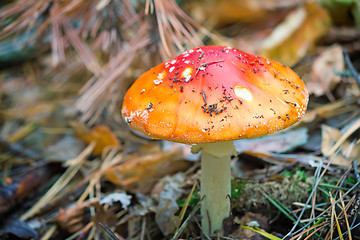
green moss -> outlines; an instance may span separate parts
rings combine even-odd
[[[244,185],[248,182],[245,180],[232,180],[231,183],[231,197],[232,199],[236,199],[239,198],[243,191],[243,189]]]

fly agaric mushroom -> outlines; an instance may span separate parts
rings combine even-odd
[[[230,198],[231,174],[230,159],[235,150],[232,140],[258,137],[273,133],[294,124],[305,114],[308,100],[308,94],[304,84],[295,72],[282,64],[266,58],[252,55],[231,47],[215,46],[205,46],[189,50],[178,56],[151,69],[140,76],[127,92],[124,99],[122,110],[122,114],[126,122],[134,129],[152,138],[167,140],[180,143],[191,144],[202,150],[201,165],[201,196],[205,196],[201,208],[203,231],[208,234],[222,229],[222,220],[230,215]]]

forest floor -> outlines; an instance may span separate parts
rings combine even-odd
[[[360,4],[356,1],[286,1],[211,1],[180,1],[180,7],[173,1],[138,1],[137,5],[131,5],[131,1],[31,1],[7,1],[0,6],[0,59],[0,239],[7,239],[202,239],[360,239],[360,220],[357,215],[360,204],[358,161],[360,156]],[[224,221],[224,229],[211,236],[203,235],[201,227],[199,181],[201,173],[199,155],[191,153],[191,146],[146,138],[131,130],[121,117],[121,104],[126,90],[139,76],[150,68],[176,56],[184,50],[201,45],[226,45],[276,60],[294,69],[305,83],[310,96],[307,112],[299,122],[285,131],[259,138],[233,141],[238,154],[232,156],[231,216]],[[183,16],[183,10],[191,17]]]

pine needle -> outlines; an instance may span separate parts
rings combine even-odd
[[[202,198],[197,204],[193,210],[190,214],[186,220],[185,218],[185,220],[179,228],[178,230],[171,239],[172,240],[177,240],[180,235],[182,231],[187,225],[190,220],[194,217],[201,205],[200,205],[202,201]],[[210,238],[206,236],[208,235],[205,234],[205,237],[208,238]]]
[[[181,210],[179,215],[180,221],[179,225],[176,230],[174,236],[176,236],[178,234],[180,226],[181,226],[180,224],[184,217],[187,209],[189,205],[189,203],[192,197],[196,187],[197,183],[196,181],[195,181],[191,190],[186,200],[182,209]]]
[[[158,54],[164,60],[174,56],[185,49],[203,45],[202,38],[205,36],[216,37],[187,15],[174,0],[161,0],[133,1],[129,0],[109,1],[87,0],[30,0],[25,2],[17,1],[7,4],[0,12],[0,18],[7,20],[0,23],[0,39],[24,32],[34,32],[25,42],[24,47],[29,44],[46,49],[51,46],[52,52],[52,60],[53,66],[69,64],[65,56],[71,51],[75,51],[84,65],[93,75],[81,91],[81,95],[76,105],[83,114],[81,120],[90,124],[96,123],[106,108],[111,113],[115,111],[115,107],[123,96],[122,82],[126,80],[128,71],[141,54],[144,48],[148,58],[153,58],[149,55]],[[152,24],[155,18],[156,24]],[[156,61],[152,65],[160,63]]]
[[[265,197],[277,208],[286,216],[292,221],[295,222],[296,220],[291,214],[290,216],[291,211],[279,202],[278,202],[270,197],[269,195],[264,192],[262,192]]]
[[[47,204],[52,201],[52,200],[58,193],[62,191],[76,174],[79,170],[82,165],[83,164],[84,164],[87,158],[92,152],[93,149],[95,145],[95,143],[91,143],[77,158],[69,161],[72,163],[68,168],[63,174],[54,184],[40,200],[25,213],[21,216],[20,220],[24,221],[30,218],[35,215]]]
[[[330,197],[330,201],[332,205],[332,211],[331,209],[332,215],[332,219],[331,230],[333,225],[333,219],[335,219],[338,232],[339,236],[341,240],[344,240],[340,225],[338,219],[335,208],[335,204],[336,204],[331,194],[331,192],[329,192]],[[331,240],[333,236],[333,230],[332,230],[331,231]]]
[[[343,197],[341,191],[340,192],[340,198],[343,211],[346,224],[349,237],[349,240],[352,240],[351,231],[348,220],[346,212],[345,203],[344,205]]]

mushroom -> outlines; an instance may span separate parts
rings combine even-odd
[[[230,160],[235,151],[232,140],[259,137],[276,132],[293,124],[303,117],[307,108],[308,94],[304,84],[297,74],[289,68],[275,61],[262,57],[249,54],[234,48],[221,46],[205,46],[188,50],[172,60],[167,61],[149,70],[139,77],[126,93],[123,103],[122,112],[125,121],[134,129],[152,138],[193,145],[193,149],[202,149],[201,166],[201,196],[204,197],[201,208],[203,232],[210,234],[222,229],[223,219],[230,215],[230,199],[231,173]]]

